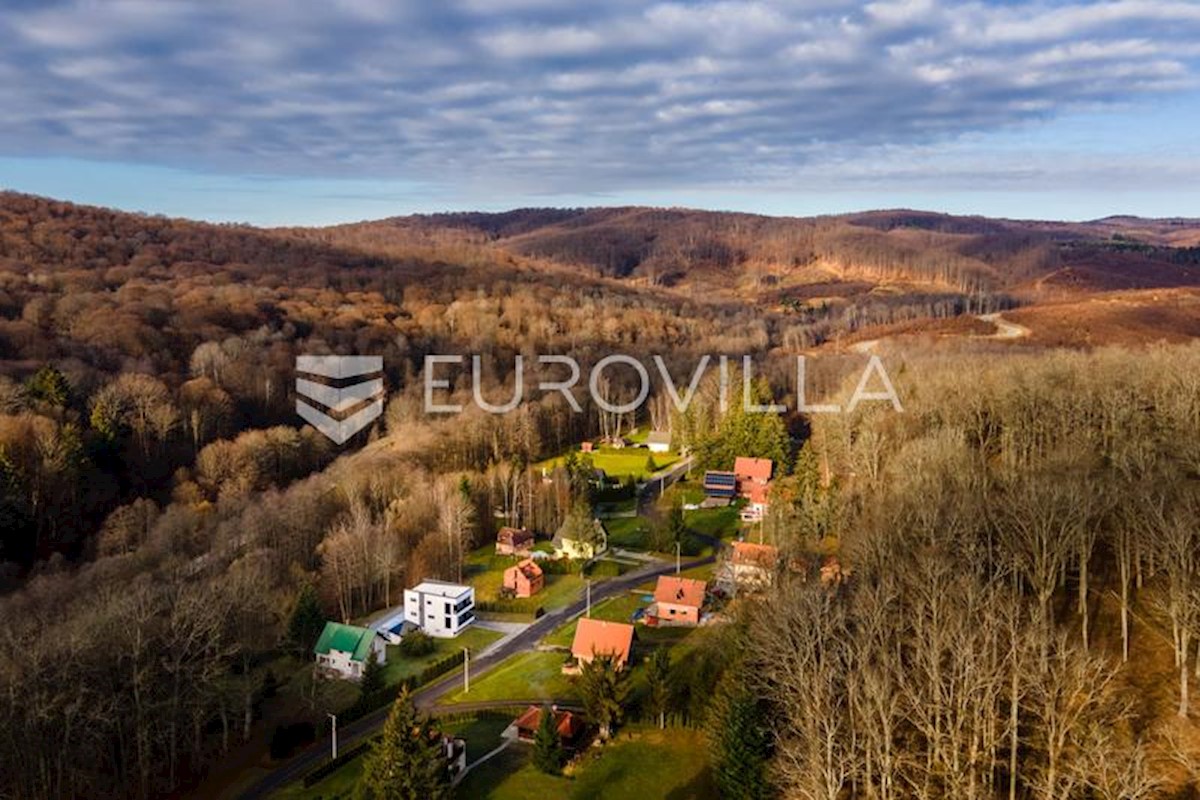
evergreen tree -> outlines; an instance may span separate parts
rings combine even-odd
[[[672,503],[668,515],[668,520],[667,524],[672,542],[682,542],[687,530],[681,501],[677,497]]]
[[[45,365],[27,381],[25,388],[29,397],[56,407],[64,408],[69,404],[71,395],[71,387],[65,376],[56,367]]]
[[[380,662],[376,651],[372,650],[366,662],[360,683],[360,697],[363,702],[367,702],[385,689],[384,674],[384,665]]]
[[[646,704],[647,713],[652,718],[656,719],[660,728],[665,728],[670,701],[670,654],[666,648],[658,647],[649,660],[647,675],[648,690]]]
[[[379,739],[365,757],[362,776],[357,787],[357,795],[362,800],[449,800],[451,793],[449,768],[441,748],[441,741],[427,719],[417,712],[406,687],[397,696]]]
[[[534,740],[533,762],[536,768],[547,774],[555,775],[560,772],[564,759],[564,752],[561,737],[558,730],[556,715],[550,707],[546,706],[542,709],[540,721]]]
[[[750,413],[744,408],[740,396],[731,400],[729,409],[716,428],[698,441],[696,450],[699,466],[703,469],[731,470],[736,457],[743,456],[771,459],[775,464],[776,475],[782,475],[787,471],[791,449],[790,437],[781,415],[774,413]],[[773,401],[765,384],[758,382],[751,386],[751,402],[764,405]]]
[[[325,625],[325,619],[316,589],[310,584],[305,584],[301,590],[288,624],[288,640],[299,653],[306,653],[314,647]]]
[[[710,748],[710,759],[719,794],[725,800],[764,800],[773,796],[768,780],[768,763],[771,753],[771,737],[759,700],[742,679],[730,671],[719,686],[708,716],[706,730]]]
[[[599,726],[601,739],[606,740],[610,737],[614,728],[623,720],[624,706],[628,696],[627,676],[625,670],[619,670],[613,657],[606,655],[597,655],[589,662],[584,664],[580,674],[579,687],[586,713]]]

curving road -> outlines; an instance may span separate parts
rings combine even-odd
[[[512,655],[534,649],[544,636],[567,621],[585,612],[586,598],[582,597],[568,606],[543,616],[521,632],[483,656],[472,659],[470,667],[472,680],[482,676]],[[324,738],[298,754],[241,794],[241,798],[262,798],[301,778],[328,758],[330,743]],[[664,562],[648,566],[594,585],[592,591],[592,603],[629,591],[649,579],[674,572],[674,564]],[[382,726],[390,709],[386,706],[338,730],[339,750],[347,750],[376,733]],[[414,701],[419,708],[430,711],[438,700],[461,684],[463,670],[459,668],[414,692]],[[530,703],[517,699],[484,703],[461,703],[448,707],[446,711],[476,711],[488,708],[522,708]],[[715,555],[682,564],[686,569],[714,562]]]

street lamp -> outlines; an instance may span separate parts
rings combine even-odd
[[[332,759],[336,760],[338,755],[337,748],[337,718],[335,714],[329,713],[327,711],[327,715],[331,721],[332,725]]]
[[[470,672],[469,649],[465,647],[463,648],[464,658],[464,693],[469,693],[470,683]]]

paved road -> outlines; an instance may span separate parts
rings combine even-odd
[[[471,680],[481,677],[507,658],[517,653],[534,649],[541,638],[570,619],[584,613],[587,599],[581,597],[571,605],[543,616],[511,639],[477,659],[471,659]],[[330,744],[328,740],[321,740],[294,757],[242,794],[241,798],[262,798],[301,778],[329,758]],[[660,562],[594,585],[592,591],[592,603],[627,592],[650,578],[673,572],[675,564]],[[390,708],[385,707],[339,729],[339,750],[344,752],[380,730]],[[421,688],[413,696],[418,707],[430,711],[438,700],[462,684],[461,668]],[[498,707],[523,707],[526,702],[509,700],[490,703],[455,705],[455,710],[479,710]],[[682,564],[685,569],[713,562],[716,557],[711,556]]]

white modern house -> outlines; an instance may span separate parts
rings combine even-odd
[[[417,625],[428,635],[441,638],[452,638],[473,623],[475,599],[473,587],[428,579],[404,592],[404,620]]]

